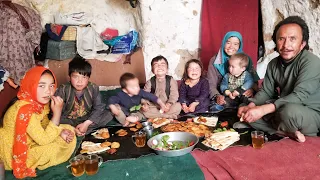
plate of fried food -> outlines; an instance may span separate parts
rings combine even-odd
[[[176,123],[171,123],[161,127],[161,130],[164,132],[189,132],[197,136],[198,137],[202,137],[206,136],[206,135],[211,133],[211,130],[206,125],[194,123],[195,122],[180,122]]]
[[[127,130],[123,129],[121,129],[115,132],[116,135],[117,133],[117,135],[122,137],[127,135],[128,134]]]
[[[107,139],[110,137],[109,130],[107,128],[104,128],[100,129],[96,131],[93,133],[90,134],[92,135],[97,139]]]
[[[89,141],[84,141],[81,145],[82,150],[79,152],[82,154],[92,154],[101,153],[105,151],[106,151],[110,154],[111,154],[115,153],[120,146],[120,143],[118,142],[108,142],[108,141],[101,143],[96,143]]]
[[[218,121],[218,117],[216,116],[206,117],[200,116],[198,117],[194,117],[193,120],[194,122],[199,124],[203,124],[207,126],[214,127],[216,126]]]
[[[82,154],[93,154],[100,153],[106,151],[110,149],[110,147],[105,147],[101,145],[103,143],[96,143],[89,141],[84,141],[81,145],[82,150],[79,152]]]

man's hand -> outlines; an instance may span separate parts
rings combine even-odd
[[[242,118],[244,122],[245,121],[249,123],[254,122],[260,119],[265,115],[263,109],[262,110],[261,106],[258,106],[251,108],[248,110],[247,111],[243,116]]]

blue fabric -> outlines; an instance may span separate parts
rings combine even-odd
[[[224,50],[225,45],[228,39],[232,37],[236,37],[238,38],[240,42],[238,51],[236,52],[238,53],[243,52],[243,43],[242,36],[239,32],[233,31],[231,31],[227,33],[226,34],[222,40],[222,44],[220,49],[222,58],[222,63],[220,64],[213,64],[222,76],[224,76],[228,71],[228,61],[229,57]]]
[[[237,87],[242,89],[244,90],[247,90],[251,88],[252,88],[252,87],[254,83],[254,81],[252,75],[247,71],[245,71],[246,74],[245,75],[244,82],[241,87]],[[224,93],[228,88],[229,90],[228,84],[229,86],[229,73],[226,73],[221,82],[220,87],[221,93],[223,93],[224,95]]]

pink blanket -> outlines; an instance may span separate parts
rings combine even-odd
[[[195,150],[191,153],[202,170],[206,179],[241,179],[249,180],[264,179],[309,179],[320,179],[320,138],[316,137],[308,137],[305,143],[299,143],[289,139],[285,139],[278,142],[273,142],[267,143],[261,150],[254,149],[250,146],[238,147],[232,147],[228,148],[223,151],[207,151]]]

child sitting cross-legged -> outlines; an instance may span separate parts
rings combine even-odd
[[[166,106],[164,112],[160,112],[160,107],[146,100],[143,104],[144,115],[148,118],[157,118],[159,117],[176,119],[179,114],[181,110],[181,106],[179,102],[177,102],[179,95],[177,82],[173,78],[172,76],[167,75],[168,69],[168,62],[166,58],[162,56],[158,56],[153,58],[151,62],[152,71],[155,75],[150,80],[146,82],[144,89],[145,91],[150,92],[154,94],[164,102]]]
[[[203,113],[208,111],[209,103],[210,103],[209,96],[209,85],[208,80],[202,77],[203,67],[202,62],[196,59],[191,59],[186,63],[184,71],[183,78],[180,88],[179,93],[179,102],[181,103],[183,112],[184,113],[186,114]]]
[[[67,83],[60,86],[56,92],[56,96],[60,96],[65,102],[63,108],[61,119],[61,124],[69,124],[75,127],[75,131],[78,136],[82,136],[90,133],[94,130],[104,126],[113,119],[111,112],[108,110],[106,110],[106,105],[102,102],[100,93],[99,88],[96,84],[90,82],[89,79],[91,74],[92,68],[89,62],[77,55],[69,64],[69,72],[70,82]]]
[[[142,98],[150,101],[159,105],[163,111],[166,107],[164,103],[158,97],[151,93],[146,92],[140,89],[139,82],[136,76],[130,73],[124,73],[120,78],[120,83],[122,90],[115,96],[110,97],[109,102],[109,106],[111,111],[115,116],[115,117],[123,126],[127,126],[131,123],[135,123],[145,117],[140,111]]]
[[[248,98],[241,94],[245,93],[244,92],[252,87],[254,83],[251,75],[247,70],[246,72],[246,68],[249,62],[249,59],[247,55],[243,53],[238,53],[236,54],[231,56],[228,62],[229,64],[229,68],[228,66],[229,72],[224,77],[220,85],[220,89],[222,93],[226,96],[225,100],[226,102],[225,107],[236,107],[241,103],[248,103]]]

